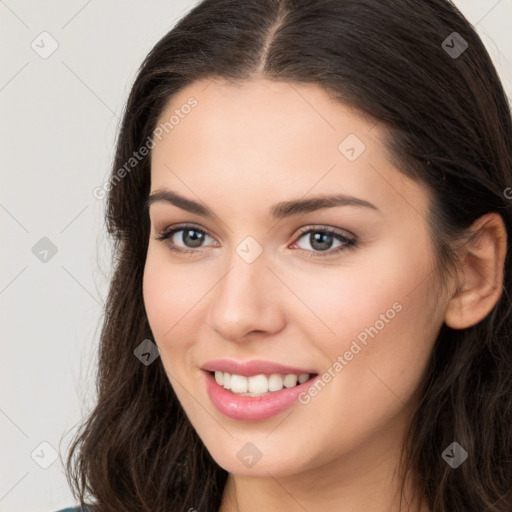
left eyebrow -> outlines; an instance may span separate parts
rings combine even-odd
[[[272,207],[270,211],[271,217],[277,220],[294,215],[306,214],[321,209],[345,206],[360,207],[372,209],[380,213],[380,210],[373,204],[365,200],[356,197],[343,194],[335,194],[333,195],[320,195],[312,197],[308,199],[301,199],[282,202],[278,203]]]
[[[270,208],[270,217],[277,220],[296,215],[306,214],[320,209],[347,206],[362,208],[369,208],[381,213],[379,209],[373,204],[365,200],[356,197],[343,194],[335,194],[333,195],[320,195],[305,199],[299,199],[281,202],[274,205]],[[145,202],[144,207],[148,209],[151,204],[158,202],[166,202],[192,213],[208,218],[213,218],[214,214],[211,210],[202,204],[191,199],[186,198],[173,191],[165,189],[160,189],[151,194]]]

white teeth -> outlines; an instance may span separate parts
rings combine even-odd
[[[278,374],[271,374],[268,380],[268,387],[269,391],[278,391],[282,389],[283,387],[283,378]]]
[[[231,374],[226,373],[224,374],[221,372],[214,372],[217,373],[215,374],[220,373],[223,387],[228,390],[230,390]]]
[[[294,387],[297,383],[297,375],[291,374],[287,374],[289,375],[286,375],[283,381],[284,386],[288,388]]]
[[[240,393],[244,393],[248,392],[248,381],[247,377],[239,375],[233,374],[231,376],[231,391],[238,394]]]
[[[284,375],[276,374],[267,375],[261,374],[248,377],[219,371],[215,371],[215,379],[218,384],[228,390],[236,394],[241,394],[247,396],[259,396],[283,389],[283,387],[290,388],[305,382],[310,378],[310,374],[301,374],[298,376],[294,374],[288,374]]]
[[[261,374],[262,375],[250,376],[248,380],[248,391],[251,393],[267,393],[269,390],[269,383],[267,378],[265,375]]]

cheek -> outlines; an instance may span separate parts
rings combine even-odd
[[[182,397],[182,389],[179,383],[190,377],[189,369],[197,363],[193,358],[197,350],[196,341],[201,338],[200,333],[206,316],[207,294],[218,279],[217,273],[206,267],[198,266],[192,270],[186,263],[182,266],[172,261],[165,249],[150,244],[143,275],[143,296],[146,313],[155,343],[159,349],[162,363],[180,401],[186,397]]]
[[[406,400],[413,394],[419,383],[443,320],[438,302],[438,297],[432,286],[433,275],[427,236],[423,239],[417,238],[415,247],[409,246],[405,237],[373,249],[364,263],[359,259],[358,265],[334,271],[325,279],[318,276],[315,287],[311,287],[311,277],[296,279],[297,295],[304,297],[310,310],[316,314],[306,313],[303,318],[303,328],[309,330],[309,337],[324,356],[325,370],[344,377],[336,378],[331,391],[359,400],[359,404],[353,403],[354,412],[366,403],[370,410],[378,403],[383,404],[396,400],[396,395]]]
[[[172,264],[166,251],[159,247],[154,247],[150,244],[145,265],[143,279],[143,295],[145,307],[149,322],[154,335],[160,343],[168,338],[172,338],[172,334],[177,330],[183,321],[205,293],[204,278],[197,273],[191,276],[189,272],[182,271],[179,265]]]
[[[329,267],[311,265],[307,268],[292,267],[280,269],[283,279],[287,283],[293,283],[293,292],[299,300],[290,299],[288,306],[294,305],[288,310],[291,321],[308,322],[319,333],[314,336],[335,348],[341,340],[353,337],[376,323],[382,325],[381,314],[393,320],[401,304],[404,308],[409,303],[419,305],[420,310],[426,307],[428,298],[415,290],[432,272],[427,238],[416,237],[415,247],[411,248],[407,237],[410,226],[387,238],[383,237],[367,246],[341,256],[338,263]],[[421,316],[428,314],[425,309]]]
[[[175,299],[175,293],[170,293],[173,288],[168,275],[156,259],[148,254],[148,258],[145,266],[143,280],[143,296],[146,312],[151,329],[156,339],[157,344],[167,330],[172,326],[174,314],[179,304]]]
[[[414,347],[412,341],[430,340],[434,331],[441,326],[442,319],[439,315],[443,308],[436,309],[438,297],[431,285],[433,279],[430,243],[426,232],[421,236],[421,229],[410,226],[369,248],[363,250],[353,259],[347,259],[347,264],[323,274],[319,272],[315,279],[305,275],[295,279],[297,295],[303,298],[314,315],[316,324],[321,319],[326,336],[322,337],[329,353],[333,354],[348,349],[352,340],[381,339],[388,338],[388,345],[399,346],[403,344]],[[414,244],[411,243],[411,232],[415,233]]]
[[[185,315],[185,301],[178,291],[182,285],[179,272],[169,272],[169,265],[158,251],[153,251],[149,248],[144,270],[143,281],[143,298],[147,317],[153,336],[153,340],[159,350],[161,363],[178,398],[180,388],[179,383],[183,381],[181,370],[184,364],[179,364],[180,344],[175,341],[179,339],[179,330],[181,326],[178,320]]]
[[[307,295],[315,301],[319,315],[335,334],[329,334],[322,325],[315,335],[312,326],[319,325],[317,319],[311,320],[310,339],[326,357],[321,378],[324,384],[315,396],[311,395],[309,404],[304,406],[303,419],[304,428],[308,428],[308,417],[315,417],[315,438],[330,439],[327,449],[319,440],[317,450],[326,460],[334,453],[342,453],[359,444],[364,445],[366,440],[393,425],[398,426],[414,401],[442,319],[434,319],[435,295],[430,289],[429,278],[418,286],[419,275],[428,276],[428,262],[421,260],[407,264],[404,257],[402,268],[382,268],[360,274],[355,272],[344,281],[345,286],[331,287],[328,299],[325,292]]]
[[[181,347],[175,341],[178,337],[179,328],[181,327],[180,318],[186,317],[188,300],[186,294],[189,293],[190,287],[185,286],[185,280],[183,274],[178,271],[171,271],[171,267],[159,247],[155,251],[149,247],[143,278],[143,296],[146,313],[155,343],[159,349],[162,362],[170,377],[176,372],[171,363],[177,359],[169,356]]]

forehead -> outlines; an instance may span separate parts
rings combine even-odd
[[[241,144],[244,151],[254,153],[264,145],[267,151],[278,152],[293,148],[297,153],[301,142],[308,142],[307,147],[317,146],[321,142],[337,154],[340,138],[345,134],[353,133],[365,139],[376,139],[380,133],[375,121],[363,118],[363,114],[331,98],[328,93],[316,84],[298,84],[286,82],[276,82],[263,79],[233,83],[217,80],[195,82],[172,97],[157,122],[162,125],[174,116],[172,130],[176,144],[181,135],[202,143],[201,149],[208,149],[210,154],[215,147],[230,147],[230,155],[236,155],[234,143]],[[187,107],[192,97],[195,102],[194,108]],[[230,134],[230,141],[224,137]]]
[[[416,185],[391,166],[381,139],[381,126],[361,113],[331,98],[325,90],[315,84],[299,84],[264,80],[246,81],[234,84],[219,80],[205,80],[191,84],[173,96],[160,116],[157,125],[165,128],[152,151],[151,189],[170,187],[190,196],[190,192],[226,197],[227,190],[247,207],[254,201],[255,208],[262,198],[277,201],[310,193],[331,193],[335,191],[370,198],[382,204],[422,192],[407,189]]]

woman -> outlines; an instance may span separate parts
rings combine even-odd
[[[107,186],[107,227],[115,242],[115,271],[108,298],[99,352],[98,401],[72,445],[66,470],[76,496],[84,507],[88,493],[95,511],[338,511],[503,512],[512,510],[512,341],[510,236],[511,232],[512,122],[506,95],[484,45],[462,14],[447,0],[204,0],[188,13],[148,54],[133,85],[120,131],[111,179]]]

